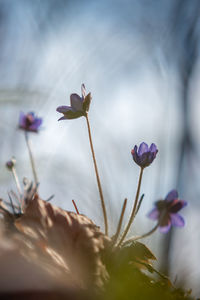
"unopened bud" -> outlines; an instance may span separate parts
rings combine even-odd
[[[12,170],[14,167],[16,163],[16,160],[13,156],[10,161],[6,162],[6,167],[10,170]]]

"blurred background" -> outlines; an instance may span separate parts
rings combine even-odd
[[[32,146],[40,183],[40,196],[45,199],[54,194],[52,203],[68,210],[74,210],[71,200],[75,200],[80,212],[85,214],[103,228],[103,220],[88,139],[86,123],[84,118],[68,121],[56,122],[61,115],[55,111],[59,105],[69,105],[69,97],[71,93],[80,93],[81,84],[85,83],[87,90],[91,92],[93,97],[89,115],[92,129],[93,140],[109,217],[110,234],[114,234],[124,197],[128,198],[125,222],[131,210],[137,184],[139,169],[133,162],[130,152],[134,145],[144,141],[149,144],[155,142],[160,152],[151,167],[145,169],[141,192],[146,195],[131,234],[145,233],[155,224],[145,217],[155,201],[166,196],[171,189],[177,188],[181,197],[190,203],[182,213],[186,220],[186,228],[176,229],[164,236],[158,232],[145,241],[158,257],[158,268],[171,276],[172,281],[185,282],[187,288],[192,287],[194,296],[200,293],[199,283],[200,219],[200,186],[200,127],[199,80],[200,0],[112,0],[0,0],[0,110],[1,114],[0,131],[0,198],[8,199],[7,191],[15,188],[11,175],[5,168],[5,162],[14,155],[17,160],[17,171],[21,181],[25,178],[33,179],[23,132],[17,129],[20,110],[26,112],[35,111],[38,116],[43,118],[43,127],[39,134],[32,134]]]

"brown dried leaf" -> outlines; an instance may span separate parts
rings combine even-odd
[[[107,277],[106,269],[102,260],[102,255],[106,246],[109,242],[109,240],[90,219],[83,215],[79,215],[75,213],[65,211],[42,200],[36,194],[34,199],[28,202],[27,206],[23,215],[15,221],[15,225],[20,232],[26,237],[25,242],[27,249],[26,255],[31,259],[42,262],[43,266],[50,272],[57,273],[57,275],[63,278],[71,278],[74,285],[81,287],[87,287],[93,284],[98,286],[102,286]]]
[[[2,224],[4,228],[5,231],[6,228],[10,230],[14,222],[15,217],[14,216],[14,215],[10,213],[7,207],[3,201],[4,200],[0,199],[0,214],[2,214],[4,222]]]

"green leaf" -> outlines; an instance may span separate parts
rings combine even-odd
[[[129,254],[129,258],[131,259],[135,259],[135,258],[139,259],[143,261],[156,260],[156,258],[149,248],[145,245],[142,243],[134,241],[128,246],[121,248],[124,249]]]

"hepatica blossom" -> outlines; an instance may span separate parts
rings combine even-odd
[[[89,92],[86,96],[86,91],[85,86],[83,83],[81,87],[82,94],[81,98],[78,94],[75,93],[70,95],[70,102],[71,106],[59,106],[57,109],[58,112],[63,114],[63,118],[62,116],[59,120],[72,119],[78,118],[82,116],[86,116],[90,106],[91,99],[91,95]]]
[[[26,114],[25,115],[22,111],[20,114],[19,123],[19,128],[26,131],[35,132],[37,133],[42,123],[42,118],[38,118],[34,113],[35,112],[30,112]]]
[[[149,218],[153,220],[158,220],[159,228],[162,233],[166,233],[170,230],[171,226],[183,227],[185,223],[183,217],[177,213],[183,208],[183,207],[187,205],[187,202],[182,200],[178,199],[178,194],[176,190],[171,190],[168,194],[164,200],[160,200],[155,203],[155,207],[148,215]]]
[[[134,148],[131,152],[133,159],[141,168],[144,168],[148,166],[152,163],[155,158],[158,151],[158,150],[155,144],[153,142],[150,147],[145,143],[144,142],[140,144],[139,149],[138,148],[136,144]]]

